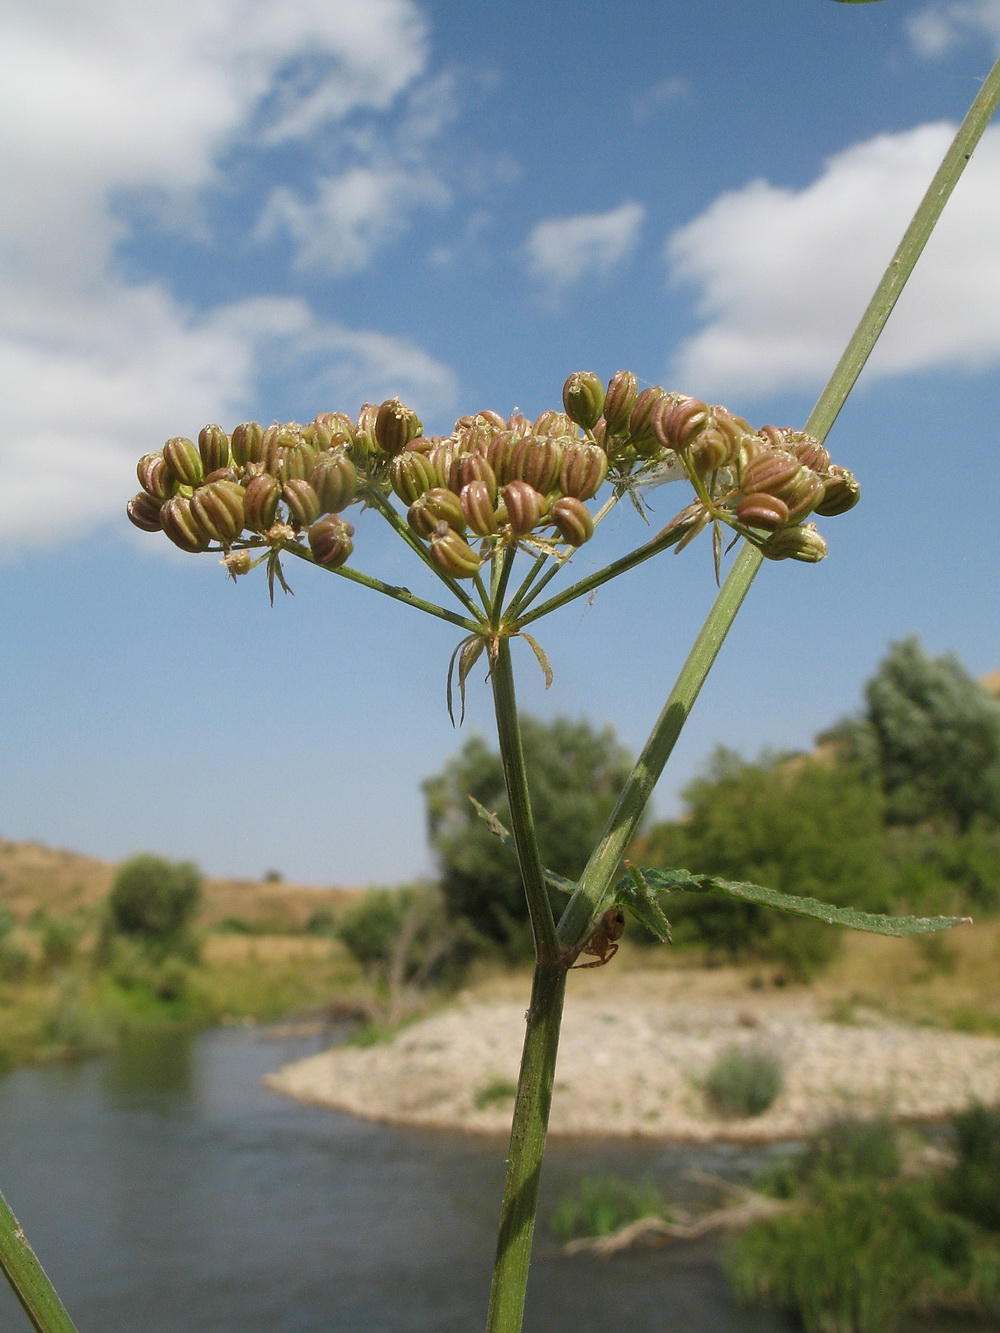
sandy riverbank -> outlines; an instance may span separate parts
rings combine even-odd
[[[977,1100],[1000,1102],[1000,1038],[973,1036],[888,1022],[871,1013],[848,1025],[827,1021],[818,1000],[807,993],[734,996],[722,976],[694,979],[686,972],[630,972],[599,988],[590,976],[570,979],[574,992],[567,1003],[551,1119],[552,1134],[636,1135],[698,1141],[766,1142],[803,1136],[832,1115],[885,1111],[900,1119],[937,1118]],[[392,1042],[366,1048],[341,1047],[292,1064],[266,1079],[270,1087],[303,1100],[395,1124],[499,1133],[509,1128],[512,1097],[487,1093],[515,1081],[524,1026],[524,999],[467,997],[449,1010],[402,1030]],[[785,1064],[785,1087],[769,1111],[751,1120],[725,1121],[710,1113],[699,1084],[718,1053],[732,1043],[775,1051]]]

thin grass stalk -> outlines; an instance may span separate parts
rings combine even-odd
[[[36,1333],[77,1333],[76,1328],[47,1275],[38,1260],[19,1223],[2,1194],[0,1194],[0,1266]]]
[[[558,934],[563,950],[577,948],[589,938],[627,847],[635,833],[647,803],[692,706],[760,566],[763,556],[746,542],[723,585],[598,844],[560,920]],[[867,360],[946,203],[1000,101],[1000,63],[998,59],[972,105],[921,202],[841,358],[808,418],[806,431],[824,440]]]

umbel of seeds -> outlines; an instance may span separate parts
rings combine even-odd
[[[506,418],[491,409],[459,418],[448,436],[425,436],[417,414],[397,399],[363,406],[354,420],[341,412],[322,413],[308,424],[244,422],[228,434],[218,425],[205,426],[195,441],[177,436],[141,458],[137,469],[141,490],[128,504],[128,518],[143,531],[162,532],[185,552],[223,551],[231,574],[246,572],[256,562],[242,553],[289,550],[330,568],[342,567],[353,554],[354,525],[341,515],[351,507],[395,509],[436,570],[450,579],[472,579],[497,548],[513,546],[562,559],[589,540],[608,507],[626,493],[642,508],[645,486],[665,478],[687,480],[695,494],[666,527],[679,551],[710,523],[726,525],[758,546],[768,558],[816,562],[826,555],[826,543],[808,518],[846,513],[859,499],[858,483],[814,438],[790,428],[753,428],[725,408],[652,385],[639,393],[635,374],[622,370],[607,385],[591,372],[574,373],[564,384],[562,410],[547,410],[532,421],[518,412]]]

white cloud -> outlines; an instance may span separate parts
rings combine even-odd
[[[640,122],[648,120],[663,108],[686,98],[691,90],[687,80],[680,77],[668,77],[633,95],[630,104],[633,117]]]
[[[232,423],[251,410],[259,377],[281,363],[324,395],[317,409],[387,392],[387,366],[394,362],[393,386],[434,408],[455,392],[450,371],[411,344],[317,320],[302,302],[267,297],[200,311],[182,306],[161,282],[128,285],[116,268],[116,247],[128,232],[115,204],[132,191],[166,199],[175,210],[196,214],[201,192],[224,179],[222,164],[234,148],[300,139],[354,114],[383,113],[407,93],[414,108],[406,152],[441,118],[447,89],[417,84],[427,65],[426,26],[413,0],[180,0],[159,7],[136,6],[132,0],[6,0],[5,40],[0,53],[0,125],[4,143],[5,185],[0,197],[0,380],[0,545],[53,542],[85,530],[120,508],[133,489],[136,456],[177,431],[194,431],[209,419]],[[356,189],[352,242],[368,252],[396,222],[380,220]],[[323,376],[308,368],[322,353]]]
[[[762,179],[720,196],[698,217],[668,238],[666,256],[672,279],[699,288],[697,310],[705,326],[682,345],[671,369],[671,382],[691,392],[712,394],[818,387],[832,369],[954,135],[953,126],[934,124],[856,144],[828,160],[820,177],[801,190],[776,187]],[[1000,213],[1000,129],[987,129],[865,371],[880,376],[945,366],[976,370],[1000,361],[1000,247],[997,224]]]
[[[980,39],[984,34],[993,39],[993,45],[1000,47],[1000,0],[957,0],[951,3],[934,3],[907,20],[906,29],[911,42],[918,53],[926,57],[938,57],[964,42]]]
[[[456,389],[452,372],[408,341],[315,319],[303,301],[261,297],[198,313],[182,310],[160,286],[152,285],[107,287],[96,299],[79,298],[59,308],[51,306],[0,343],[0,379],[4,384],[3,482],[0,486],[0,548],[15,549],[67,540],[111,517],[121,518],[125,501],[136,491],[135,466],[139,455],[178,433],[194,436],[206,422],[218,421],[229,428],[247,417],[253,405],[255,381],[264,374],[282,373],[309,412],[336,409],[356,410],[362,401],[399,393],[426,414],[452,405]]]
[[[444,207],[450,200],[450,191],[428,171],[357,166],[337,177],[318,180],[315,201],[309,202],[283,186],[272,193],[255,231],[256,239],[267,239],[280,232],[287,232],[296,244],[295,268],[316,271],[337,277],[360,271],[368,265],[374,252],[403,231],[409,214],[418,207]]]
[[[644,206],[634,202],[625,202],[619,208],[603,213],[545,220],[534,227],[524,247],[528,270],[532,276],[551,287],[566,287],[586,277],[605,278],[616,264],[628,258],[634,250],[645,213]]]

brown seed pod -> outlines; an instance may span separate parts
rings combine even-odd
[[[160,514],[162,502],[144,491],[139,493],[128,502],[127,509],[127,516],[134,525],[144,531],[155,532],[162,530],[162,524]]]
[[[592,516],[581,500],[571,496],[566,496],[553,503],[550,513],[551,518],[560,534],[567,543],[575,547],[580,546],[592,537],[594,530],[594,524]]]
[[[338,515],[332,514],[310,525],[308,532],[308,540],[315,562],[326,567],[336,568],[346,563],[353,551],[353,544],[351,540],[354,534],[353,526]]]

